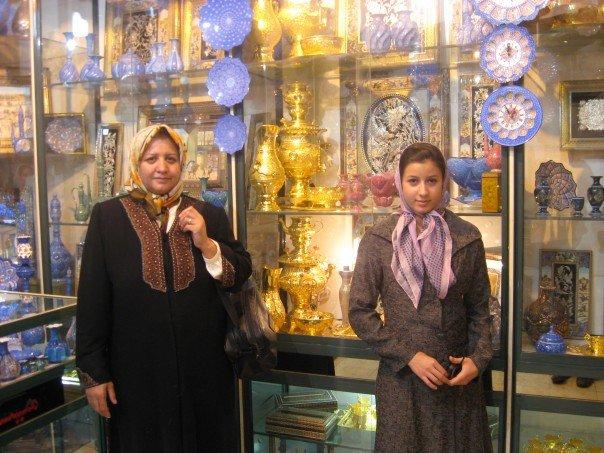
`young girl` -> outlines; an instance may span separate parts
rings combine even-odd
[[[381,358],[376,384],[377,415],[376,452],[490,452],[491,448],[483,390],[478,378],[487,365],[492,355],[489,322],[489,286],[483,241],[477,228],[444,208],[443,198],[446,169],[444,158],[439,149],[428,143],[416,143],[406,148],[401,155],[397,171],[396,182],[401,201],[400,212],[373,226],[364,236],[360,244],[350,296],[349,320],[358,336],[369,344]],[[375,311],[379,295],[384,309],[384,323]]]

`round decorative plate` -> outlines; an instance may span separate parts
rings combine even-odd
[[[408,98],[401,95],[389,95],[379,99],[372,103],[365,116],[362,135],[362,145],[365,158],[369,166],[374,173],[382,173],[394,170],[399,155],[410,144],[423,141],[425,137],[425,131],[419,108]]]
[[[535,59],[535,43],[532,37],[526,28],[513,25],[502,25],[489,34],[481,46],[480,55],[480,65],[490,77],[502,83],[512,82],[518,80],[530,69],[531,65]]]
[[[252,18],[252,10],[248,0],[209,0],[205,5],[200,8],[200,27],[202,31],[204,41],[214,50],[223,49],[228,51],[234,47],[242,44],[245,38],[251,32]]]
[[[499,88],[492,92],[483,104],[480,121],[487,136],[492,140],[502,145],[509,146],[516,146],[524,143],[532,138],[540,128],[542,120],[542,108],[538,99],[533,93],[523,87],[515,86],[507,86]]]
[[[541,163],[535,174],[536,183],[541,180],[546,180],[551,190],[551,197],[548,206],[560,211],[570,207],[571,199],[576,196],[576,189],[577,185],[574,180],[571,171],[565,168],[563,164],[551,160]]]
[[[241,102],[249,91],[250,77],[246,66],[237,58],[226,57],[215,62],[209,72],[206,84],[208,88],[208,92],[210,96],[217,104],[229,107]]]
[[[237,116],[226,114],[217,121],[214,131],[214,141],[221,151],[232,154],[238,151],[244,147],[247,134],[247,130],[245,125]]]
[[[53,153],[71,153],[82,152],[84,144],[84,131],[81,118],[66,116],[68,117],[57,117],[50,120],[47,125],[45,131],[45,142]]]
[[[512,23],[518,25],[520,22],[534,19],[542,8],[546,6],[549,0],[472,0],[474,4],[476,12],[495,25]]]

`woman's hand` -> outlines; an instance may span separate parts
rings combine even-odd
[[[445,370],[435,359],[420,351],[414,355],[414,357],[409,361],[408,365],[415,374],[430,388],[434,390],[439,386],[445,383],[449,383]]]
[[[214,257],[218,250],[214,242],[210,240],[207,234],[207,230],[205,220],[201,214],[191,205],[180,213],[177,220],[179,225],[182,230],[191,232],[194,245],[201,250],[205,258],[209,259]]]
[[[462,367],[460,372],[454,378],[449,381],[449,386],[458,386],[465,385],[469,384],[472,380],[478,376],[478,369],[472,359],[468,357],[462,358],[449,356],[449,361],[454,364],[458,364],[461,363]]]
[[[117,405],[117,400],[113,382],[108,382],[91,387],[85,389],[86,396],[89,404],[95,412],[106,418],[110,418],[111,416],[107,403],[108,398],[112,404]]]

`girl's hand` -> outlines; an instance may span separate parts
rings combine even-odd
[[[478,376],[478,368],[470,357],[461,358],[449,356],[449,361],[454,364],[458,364],[461,363],[462,367],[460,372],[454,378],[449,381],[449,386],[458,386],[465,385],[469,384],[472,380]]]
[[[204,217],[191,205],[180,213],[177,220],[181,230],[190,232],[195,246],[202,251],[205,258],[210,259],[214,257],[217,252],[217,248],[214,242],[208,238],[206,225]]]
[[[437,360],[420,351],[409,361],[408,365],[415,374],[430,388],[434,390],[439,386],[445,383],[449,384],[449,380],[446,376],[446,372],[443,367],[439,364]]]

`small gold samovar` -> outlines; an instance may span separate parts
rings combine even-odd
[[[309,204],[308,195],[309,181],[312,176],[325,168],[322,159],[322,149],[319,134],[326,130],[306,121],[312,98],[312,94],[308,85],[302,82],[293,82],[285,87],[283,91],[284,101],[287,105],[292,120],[281,119],[282,124],[279,135],[280,145],[277,150],[279,159],[291,184],[288,196],[293,207],[303,207]]]
[[[282,266],[281,273],[279,277],[279,287],[289,293],[293,305],[283,329],[289,333],[300,333],[310,335],[319,335],[332,325],[333,319],[333,314],[321,311],[311,305],[311,296],[323,290],[330,276],[334,266],[326,262],[326,260],[311,249],[311,242],[315,231],[314,226],[311,222],[309,217],[292,217],[291,223],[288,227],[282,220],[281,223],[286,233],[290,236],[294,250],[279,257],[279,262]]]

